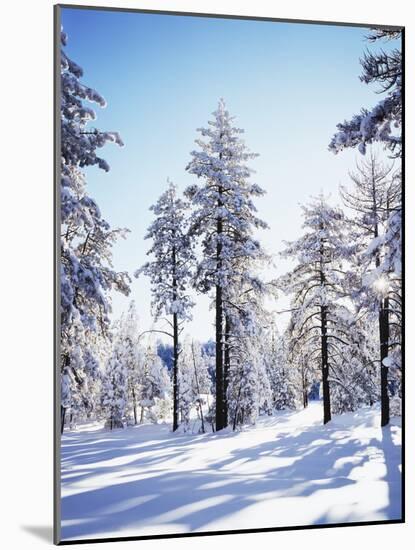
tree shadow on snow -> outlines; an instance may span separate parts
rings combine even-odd
[[[180,470],[180,464],[187,460],[189,452],[198,454],[199,445],[220,438],[220,434],[207,434],[202,436],[174,435],[167,430],[155,435],[149,431],[150,442],[140,437],[145,435],[144,429],[135,440],[133,430],[116,437],[116,446],[111,438],[110,448],[102,433],[103,442],[93,440],[83,444],[74,437],[72,441],[73,447],[64,448],[62,453],[63,481],[74,482],[92,476],[110,474],[111,484],[64,497],[62,501],[62,518],[67,522],[62,531],[64,539],[91,536],[104,536],[109,532],[131,530],[138,535],[143,528],[147,534],[156,534],[158,525],[168,525],[172,533],[203,531],[206,525],[213,530],[215,521],[229,517],[229,529],[233,529],[231,516],[257,502],[259,498],[284,498],[313,495],[316,491],[336,489],[357,483],[348,477],[352,469],[363,464],[371,458],[365,451],[368,446],[357,439],[350,439],[350,433],[335,426],[322,427],[317,433],[320,438],[316,442],[316,427],[312,426],[295,435],[280,434],[274,439],[251,446],[233,450],[226,458],[212,456],[211,465],[203,470]],[[396,477],[397,464],[395,458],[387,466],[386,480],[391,482],[390,509],[382,512],[387,515],[396,512],[396,502],[399,498]],[[264,457],[286,458],[285,465],[255,473],[255,461]],[[176,470],[167,471],[159,466],[173,458]],[[315,523],[330,523],[328,509]],[[242,464],[251,469],[247,474],[235,473]],[[383,452],[378,440],[372,440],[368,444]],[[71,474],[71,467],[80,464],[86,467]],[[348,457],[354,457],[351,461],[344,460],[346,444]],[[390,437],[390,433],[385,431],[383,437]],[[227,439],[238,434],[226,434]],[[255,528],[255,524],[245,528]],[[155,527],[151,533],[152,523]]]
[[[388,505],[383,509],[384,513],[388,518],[395,519],[402,519],[402,485],[401,462],[401,453],[399,448],[399,452],[385,452],[384,456],[386,471],[384,479],[388,482]],[[384,449],[392,450],[396,449],[396,445],[393,440],[392,433],[396,428],[390,424],[382,428],[382,445]]]

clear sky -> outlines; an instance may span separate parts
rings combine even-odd
[[[338,203],[338,184],[348,182],[348,170],[352,169],[359,153],[350,150],[336,156],[326,149],[337,123],[378,101],[374,88],[360,82],[360,58],[366,48],[380,48],[364,41],[369,29],[350,27],[148,14],[62,8],[62,23],[68,38],[67,54],[84,69],[83,82],[99,91],[109,104],[105,109],[96,108],[98,129],[119,131],[125,143],[124,149],[108,144],[101,152],[112,168],[108,174],[97,168],[87,169],[88,191],[97,201],[105,218],[115,227],[128,227],[132,232],[114,247],[114,267],[131,273],[145,262],[149,242],[142,239],[152,219],[149,209],[166,187],[167,176],[182,190],[195,179],[184,171],[197,136],[196,128],[206,125],[220,97],[224,98],[230,112],[236,116],[236,125],[245,129],[244,139],[252,151],[261,155],[250,164],[256,171],[256,180],[268,193],[257,201],[258,213],[271,227],[259,235],[266,250],[275,256],[275,267],[266,275],[273,276],[284,273],[289,266],[277,257],[284,240],[293,240],[301,234],[301,213],[299,205],[322,191]],[[113,295],[113,307],[115,317],[127,308],[131,297],[136,301],[143,331],[151,326],[149,282],[143,277],[133,281],[130,298]],[[207,297],[198,297],[193,322],[186,327],[186,332],[203,341],[213,335],[213,316]],[[282,299],[272,307],[285,308],[286,300]]]

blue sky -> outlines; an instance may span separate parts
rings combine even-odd
[[[112,168],[107,174],[96,168],[87,170],[89,192],[98,202],[105,218],[115,227],[127,227],[132,231],[127,239],[117,244],[114,250],[115,269],[132,272],[146,261],[145,253],[149,243],[143,239],[151,218],[149,208],[163,191],[169,176],[182,190],[195,179],[184,171],[197,136],[196,127],[205,126],[220,97],[224,97],[230,112],[236,116],[236,125],[245,129],[244,139],[251,150],[261,155],[250,164],[256,171],[256,180],[268,193],[257,202],[259,214],[271,227],[260,236],[266,250],[275,256],[275,266],[267,275],[272,276],[284,273],[289,265],[278,258],[284,240],[294,240],[301,232],[301,213],[298,205],[321,191],[331,195],[333,203],[338,202],[338,185],[348,182],[348,174],[359,154],[350,150],[336,156],[326,149],[338,122],[377,102],[375,88],[361,83],[358,77],[361,71],[359,60],[366,48],[375,48],[364,40],[369,30],[364,28],[148,14],[62,8],[62,24],[68,36],[67,54],[84,69],[83,82],[99,91],[109,104],[105,109],[97,108],[97,127],[104,130],[118,130],[126,144],[124,148],[108,145],[102,153]],[[118,316],[132,297],[136,300],[143,330],[151,326],[150,289],[147,279],[133,280],[131,298],[113,296],[114,315]],[[213,317],[207,297],[198,297],[193,321],[185,329],[196,338],[204,341],[213,334]],[[287,300],[281,299],[274,307],[284,307]]]

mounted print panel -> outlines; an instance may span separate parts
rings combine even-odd
[[[403,392],[402,319],[403,28],[290,21],[242,17],[63,6],[55,7],[56,109],[56,400],[55,543],[64,543],[394,522],[403,522],[401,428]]]

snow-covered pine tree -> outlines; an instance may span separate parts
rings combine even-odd
[[[137,411],[139,396],[139,389],[140,379],[143,368],[145,350],[140,344],[139,340],[138,323],[138,317],[134,299],[129,304],[128,312],[121,317],[116,335],[116,340],[121,360],[126,370],[128,393],[128,406],[129,414],[133,414],[134,424],[138,424]]]
[[[297,339],[301,326],[298,321],[299,318],[297,313],[300,309],[301,305],[301,301],[297,302],[293,299],[291,303],[291,313],[290,320],[286,329],[283,334],[283,338],[287,344],[284,347],[286,351],[286,362],[293,368],[294,390],[298,389],[299,397],[296,399],[301,402],[304,409],[309,405],[309,395],[313,386],[318,379],[321,368],[318,357],[315,349],[311,341],[303,340],[299,346]]]
[[[223,341],[225,409],[228,413],[228,399],[230,395],[235,393],[232,385],[238,377],[235,378],[235,369],[247,370],[238,358],[239,354],[245,358],[252,374],[256,368],[259,379],[256,386],[250,385],[251,389],[263,388],[262,398],[256,403],[257,407],[255,415],[246,416],[253,422],[263,406],[269,409],[270,403],[268,388],[269,383],[263,361],[259,358],[259,364],[256,356],[261,353],[260,344],[265,337],[265,327],[270,323],[270,316],[264,306],[264,298],[272,294],[273,288],[273,282],[266,283],[256,274],[261,267],[270,262],[269,258],[262,248],[259,242],[257,242],[256,254],[252,256],[237,254],[231,259],[230,264],[232,275],[223,293],[224,325],[224,336]],[[247,385],[243,395],[248,399],[249,389]],[[238,416],[238,423],[245,415]],[[252,345],[247,345],[247,341],[252,341]]]
[[[349,315],[343,321],[342,330],[353,336],[348,339],[347,343],[340,341],[336,342],[336,353],[332,355],[330,365],[330,374],[332,411],[337,414],[349,411],[354,411],[363,406],[375,403],[379,398],[379,370],[373,360],[375,353],[372,325],[367,325],[367,319],[353,315],[352,319]]]
[[[402,354],[401,350],[402,336],[402,213],[401,201],[395,207],[391,207],[384,234],[377,239],[373,239],[366,251],[367,255],[372,258],[381,257],[380,265],[368,275],[364,281],[366,286],[373,285],[378,298],[379,310],[379,321],[381,373],[381,426],[389,424],[390,412],[390,393],[394,399],[393,414],[401,414],[401,398]],[[400,183],[401,173],[397,173],[397,178]]]
[[[402,159],[402,88],[403,84],[402,53],[401,46],[386,52],[382,50],[375,53],[367,52],[361,61],[362,69],[361,81],[367,84],[376,83],[380,86],[379,92],[387,95],[371,110],[364,109],[350,120],[337,125],[338,132],[333,136],[328,148],[335,153],[349,147],[357,147],[361,153],[365,155],[367,145],[376,142],[382,144],[395,159]],[[398,326],[392,339],[390,332],[389,314],[391,293],[400,305],[401,299],[401,256],[402,208],[400,203],[389,214],[388,225],[384,237],[375,239],[368,248],[372,255],[383,249],[383,260],[377,270],[379,274],[377,286],[379,291],[380,305],[379,319],[380,323],[381,366],[381,426],[389,424],[389,416],[388,369],[390,364],[400,364],[400,327]],[[382,40],[401,40],[402,33],[398,30],[374,29],[368,37],[369,41],[375,43]],[[401,166],[396,177],[401,178]],[[393,279],[392,285],[389,279]]]
[[[61,433],[63,433],[65,424],[66,417],[66,413],[67,409],[71,406],[71,381],[70,370],[68,366],[69,362],[69,358],[66,358],[61,377]]]
[[[107,363],[103,380],[101,396],[102,404],[106,417],[108,426],[111,430],[115,428],[124,428],[126,419],[126,411],[128,394],[127,375],[126,369],[120,358],[119,351],[116,346]]]
[[[67,376],[65,383],[61,382],[62,390],[67,382],[70,387],[64,400],[64,393],[61,393],[61,408],[65,407],[64,417],[68,420],[70,426],[75,425],[77,421],[85,419],[97,414],[100,406],[100,389],[102,370],[102,365],[106,359],[104,351],[107,347],[107,343],[100,333],[85,330],[84,326],[78,321],[74,321],[66,334],[67,338],[62,347],[63,362],[64,366],[61,376],[66,372]],[[64,421],[61,429],[65,427]]]
[[[257,418],[261,411],[271,412],[272,406],[272,394],[265,361],[261,353],[259,330],[249,334],[240,334],[237,340],[237,345],[233,345],[234,339],[230,343],[230,353],[231,357],[229,373],[228,397],[229,419],[234,430],[239,426],[246,424],[255,424]]]
[[[193,377],[190,363],[181,355],[180,367],[178,374],[179,412],[180,410],[180,429],[184,432],[188,432],[190,429],[190,415],[192,407],[194,403],[194,397],[192,383]]]
[[[296,372],[294,368],[294,364],[289,362],[288,357],[288,345],[289,339],[287,334],[280,335],[274,323],[272,323],[269,330],[263,331],[264,333],[260,347],[260,354],[265,365],[268,378],[272,394],[272,408],[277,410],[296,409],[299,391],[296,387]],[[302,378],[303,387],[307,387],[309,383],[304,372],[303,380]],[[303,391],[307,396],[307,390]]]
[[[111,261],[111,249],[117,238],[125,236],[125,230],[112,230],[107,222],[102,218],[98,205],[87,193],[85,174],[81,171],[85,167],[95,165],[108,172],[109,167],[105,160],[97,155],[97,150],[109,142],[123,144],[117,132],[102,132],[88,125],[96,118],[94,110],[84,102],[95,103],[104,108],[105,100],[96,91],[83,84],[80,80],[83,75],[82,69],[68,57],[63,49],[67,42],[67,35],[61,32],[61,118],[60,122],[61,142],[61,260],[60,284],[61,288],[61,326],[62,362],[72,373],[73,386],[72,399],[84,403],[87,397],[85,381],[88,375],[78,360],[78,367],[72,353],[80,346],[85,350],[91,334],[98,333],[106,337],[109,328],[110,290],[115,289],[127,295],[129,279],[127,273],[119,273],[114,270]]]
[[[209,356],[204,352],[202,347],[199,342],[192,341],[191,346],[192,359],[194,378],[194,383],[197,394],[196,401],[197,412],[200,417],[201,423],[201,430],[203,434],[205,431],[205,423],[203,409],[205,403],[209,404],[208,397],[211,392],[212,380],[209,371],[211,360]]]
[[[205,434],[205,420],[203,410],[206,394],[210,393],[211,380],[208,372],[209,360],[203,353],[200,344],[187,337],[184,341],[179,360],[179,406],[184,431],[188,431],[190,427],[190,417],[191,409],[195,406],[200,425],[200,431]]]
[[[264,299],[271,287],[258,278],[251,274],[250,269],[256,262],[245,259],[245,266],[240,265],[236,258],[233,263],[235,276],[231,284],[224,292],[225,330],[224,348],[226,393],[229,421],[235,430],[237,426],[247,423],[254,424],[258,415],[262,412],[270,412],[272,408],[272,399],[269,375],[264,354],[264,343],[271,317],[264,306]],[[238,277],[238,273],[243,273],[243,277]]]
[[[371,147],[366,160],[357,164],[357,171],[349,173],[354,186],[349,189],[341,186],[341,193],[345,206],[351,210],[353,215],[348,221],[352,229],[352,241],[358,244],[355,260],[356,271],[359,275],[358,289],[353,294],[359,310],[365,314],[366,320],[377,324],[378,330],[377,346],[379,351],[375,352],[381,374],[380,383],[384,414],[383,423],[387,420],[387,415],[389,396],[387,374],[388,367],[382,364],[389,351],[384,339],[390,339],[391,331],[397,335],[397,331],[391,328],[398,325],[401,319],[400,276],[398,282],[390,267],[384,273],[384,257],[387,251],[386,246],[379,246],[379,242],[383,241],[388,229],[390,212],[401,205],[401,186],[399,173],[393,173],[393,164],[386,165],[379,160]],[[400,239],[393,235],[392,244],[396,248],[400,246]],[[389,281],[389,289],[383,288],[385,280]],[[392,297],[392,286],[396,292]]]
[[[343,263],[350,254],[350,250],[345,244],[342,222],[345,214],[339,209],[330,206],[321,194],[308,205],[302,207],[304,218],[303,226],[306,231],[303,236],[288,244],[282,256],[296,260],[297,265],[293,270],[280,279],[279,283],[284,292],[293,296],[293,303],[297,305],[292,314],[292,322],[297,329],[292,345],[292,349],[305,345],[308,354],[312,346],[312,353],[318,355],[320,361],[323,396],[324,424],[331,420],[331,410],[329,380],[329,367],[338,351],[338,343],[347,344],[351,333],[344,328],[345,322],[351,316],[346,307],[338,301],[345,296],[342,284],[344,275]]]
[[[167,334],[173,338],[173,432],[177,429],[179,422],[178,391],[178,373],[179,339],[180,325],[186,320],[191,319],[191,310],[193,303],[188,292],[188,286],[191,275],[192,264],[194,260],[193,243],[186,226],[186,212],[188,207],[187,203],[177,196],[177,188],[173,183],[169,182],[168,188],[151,208],[156,218],[149,227],[146,238],[152,240],[152,245],[147,254],[153,258],[134,273],[137,278],[142,272],[149,277],[151,282],[153,299],[152,303],[154,316],[157,321],[164,315],[171,316],[172,320],[167,319],[172,331]]]
[[[140,377],[140,397],[139,404],[141,408],[140,423],[144,422],[146,410],[148,418],[155,423],[157,419],[153,413],[153,409],[157,403],[157,400],[162,400],[166,398],[169,389],[170,383],[168,372],[162,361],[158,355],[154,344],[149,344],[145,353],[143,367]]]
[[[299,380],[299,386],[301,390],[301,395],[303,408],[307,408],[309,403],[309,396],[312,385],[314,381],[314,372],[313,365],[312,361],[307,352],[303,351],[297,355],[297,361],[295,364],[297,368],[297,372]]]
[[[236,430],[237,426],[242,426],[247,423],[254,424],[258,415],[258,404],[260,396],[258,392],[258,377],[257,368],[258,364],[252,359],[252,353],[248,353],[239,369],[230,368],[230,380],[232,384],[231,388],[238,391],[234,393],[231,389],[229,392],[229,411],[232,422],[233,430]]]
[[[253,199],[265,193],[256,183],[250,183],[249,178],[253,172],[246,163],[257,156],[249,151],[240,136],[243,130],[233,126],[233,120],[221,99],[208,128],[197,129],[206,140],[197,139],[196,143],[200,149],[191,152],[192,158],[186,169],[201,179],[203,183],[189,186],[185,193],[194,206],[190,221],[190,233],[201,237],[202,257],[197,267],[195,285],[200,292],[206,293],[215,290],[216,360],[216,430],[226,427],[228,421],[226,391],[229,366],[225,359],[226,347],[224,343],[228,332],[226,326],[225,291],[232,286],[234,279],[252,284],[251,275],[248,269],[242,269],[239,273],[235,273],[235,261],[238,260],[241,267],[246,266],[250,260],[263,255],[258,241],[254,239],[252,233],[254,229],[265,228],[266,224],[257,217]]]
[[[245,275],[249,276],[251,262],[247,259],[245,265],[246,272],[243,277],[238,279],[237,275],[244,270],[235,259],[235,277],[231,286],[227,287],[224,293],[225,327],[225,370],[227,374],[225,386],[229,420],[234,428],[244,422],[255,423],[257,416],[264,410],[269,411],[272,407],[270,384],[268,373],[263,355],[263,342],[266,336],[266,329],[270,321],[270,316],[264,306],[264,298],[268,293],[270,287],[260,279],[250,275],[250,284],[247,283]],[[245,384],[245,378],[251,382]]]
[[[362,108],[361,113],[352,117],[350,121],[337,124],[338,131],[333,137],[329,145],[329,149],[336,153],[348,147],[357,147],[361,153],[365,154],[367,145],[378,142],[386,146],[394,156],[401,157],[402,143],[400,130],[402,123],[402,52],[401,47],[397,47],[387,52],[383,50],[376,52],[366,52],[360,62],[363,70],[359,80],[367,84],[376,83],[380,86],[379,92],[387,95],[371,109]],[[401,40],[401,32],[396,30],[375,29],[368,36],[369,42],[377,42],[381,40]]]

